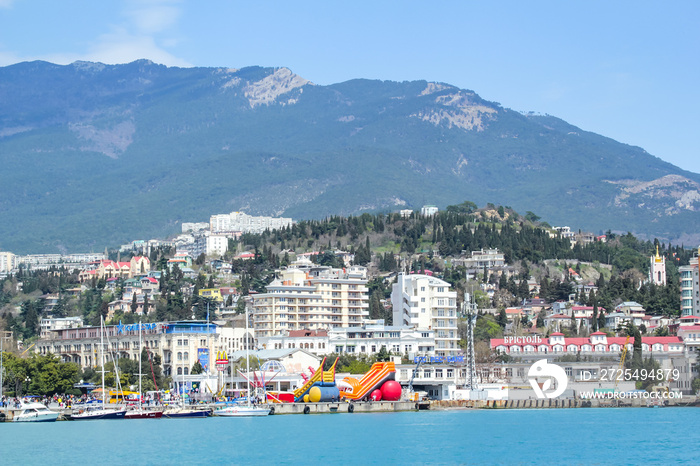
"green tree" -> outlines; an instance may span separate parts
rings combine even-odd
[[[205,371],[204,370],[199,360],[196,360],[190,371],[190,374],[197,375],[197,374],[201,374]]]
[[[501,308],[499,312],[498,316],[496,320],[499,326],[504,330],[506,326],[508,321],[507,316],[505,309],[506,308]]]

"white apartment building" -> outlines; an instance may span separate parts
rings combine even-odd
[[[241,212],[232,212],[229,214],[219,214],[210,216],[210,229],[212,233],[221,232],[229,232],[238,231],[246,233],[261,233],[267,229],[278,229],[293,225],[293,220],[290,218],[259,216],[251,216]]]
[[[483,249],[483,248],[478,251],[472,251],[470,258],[464,260],[463,263],[467,269],[471,269],[475,268],[477,269],[501,267],[505,267],[505,259],[504,254],[497,249]]]
[[[681,317],[686,316],[695,316],[700,315],[700,277],[699,264],[700,248],[698,248],[698,253],[695,257],[691,258],[689,265],[679,267],[680,278],[681,282],[680,288],[681,296]]]
[[[252,300],[255,334],[256,338],[276,336],[282,335],[284,331],[329,329],[340,327],[359,327],[369,315],[366,268],[358,266],[342,269],[316,266],[309,261],[298,261],[285,270],[279,271],[276,279],[267,286],[267,293],[255,295]]]
[[[54,318],[50,316],[40,319],[40,338],[48,338],[51,331],[81,327],[83,324],[82,318],[76,317]]]
[[[15,257],[17,266],[21,265],[20,264],[35,270],[40,269],[47,269],[53,266],[77,267],[94,262],[106,259],[106,255],[102,253],[80,253],[76,254],[69,254],[65,255],[59,254],[37,254]]]
[[[452,356],[461,350],[458,345],[456,292],[451,290],[450,284],[434,277],[420,274],[402,274],[398,275],[397,282],[393,285],[391,297],[393,309],[393,321],[395,325],[411,326],[417,329],[434,330],[435,334],[435,355],[440,356]]]
[[[15,269],[16,269],[18,264],[17,260],[17,256],[10,252],[0,252],[0,274],[7,274],[11,273]]]
[[[426,205],[421,208],[421,215],[424,216],[432,216],[436,214],[439,210],[437,206],[433,205]]]
[[[218,255],[220,256],[225,254],[228,248],[228,236],[224,235],[213,235],[206,236],[206,256],[214,255]]]

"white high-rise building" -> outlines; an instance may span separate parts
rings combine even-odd
[[[698,254],[694,257],[690,259],[689,265],[679,267],[680,278],[681,282],[680,286],[681,300],[681,316],[696,316],[700,315],[700,269],[699,264],[700,248],[698,248]]]
[[[458,344],[456,292],[451,290],[450,284],[442,280],[427,275],[417,274],[402,274],[398,276],[397,282],[393,285],[391,297],[393,309],[393,324],[397,326],[407,325],[419,329],[433,330],[435,337],[435,353],[439,356],[452,356],[461,350]]]

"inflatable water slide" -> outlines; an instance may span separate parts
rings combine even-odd
[[[395,379],[395,366],[394,362],[378,362],[373,364],[370,370],[359,380],[349,377],[344,378],[344,381],[352,387],[352,391],[348,392],[340,391],[340,398],[346,398],[350,400],[361,400],[370,395],[372,391],[381,387],[386,381]]]
[[[336,366],[338,362],[338,357],[329,370],[323,370],[324,364],[327,358],[324,358],[319,367],[311,376],[302,387],[294,391],[294,396],[295,402],[302,402],[337,401],[339,390],[335,382],[335,374]]]

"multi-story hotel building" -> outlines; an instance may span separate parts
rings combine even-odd
[[[435,354],[439,356],[452,356],[461,350],[458,345],[456,292],[450,290],[450,284],[434,277],[420,274],[405,274],[401,273],[392,289],[391,299],[393,308],[393,324],[397,326],[411,326],[418,329],[434,330],[435,339]]]
[[[335,269],[330,267],[316,266],[308,261],[298,261],[285,270],[279,271],[276,279],[267,286],[267,293],[255,295],[252,300],[255,334],[256,338],[282,335],[284,331],[329,329],[339,327],[359,327],[369,315],[366,268],[359,266],[353,266],[347,269]]]
[[[700,315],[700,276],[699,265],[700,247],[697,254],[691,259],[689,265],[679,267],[680,278],[681,282],[680,286],[681,300],[681,317],[685,316]]]
[[[218,351],[226,351],[228,355],[245,348],[247,343],[250,349],[255,345],[251,331],[246,338],[245,329],[223,327],[201,321],[179,321],[181,322],[142,323],[141,338],[144,347],[153,354],[160,356],[163,371],[166,376],[176,375],[188,375],[195,362],[199,360],[203,367],[213,369],[214,359]],[[83,367],[100,367],[102,357],[100,349],[101,338],[100,327],[81,327],[49,331],[49,336],[41,339],[36,343],[37,352],[41,354],[56,354],[65,362],[74,362]],[[140,353],[139,340],[139,323],[130,325],[113,325],[104,327],[104,357],[106,361],[122,358],[137,359]]]

